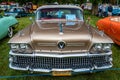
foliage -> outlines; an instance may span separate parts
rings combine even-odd
[[[40,0],[42,1],[36,0],[2,0],[5,1],[12,1],[20,3],[20,5],[25,4],[27,2],[32,2],[37,5],[39,6],[42,5],[50,3],[58,2],[60,4],[77,4],[81,5],[82,3],[86,3],[87,0]],[[93,4],[92,13],[94,15],[98,14],[97,13],[97,8],[99,7],[97,7],[99,3],[107,3],[116,4],[114,3],[119,4],[115,2],[119,1],[118,2],[120,1],[120,0],[88,0]],[[3,1],[1,0],[0,0],[1,3]]]
[[[42,3],[43,4],[47,2],[47,3],[51,3],[56,2],[63,4],[67,3],[71,3],[75,4],[73,3],[81,4],[86,2],[86,0],[40,0],[42,1],[38,0],[0,0],[0,2],[4,1],[2,2],[7,1],[13,1],[18,2],[22,4],[26,2],[32,2],[36,4]],[[116,4],[114,3],[118,1],[116,0],[88,0],[91,2],[96,4],[97,3],[111,3]],[[117,0],[119,1],[120,1],[120,0]]]

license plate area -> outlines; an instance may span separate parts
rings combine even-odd
[[[52,75],[55,76],[71,76],[72,75],[71,71],[52,71]]]

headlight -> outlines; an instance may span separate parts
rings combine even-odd
[[[10,46],[10,47],[12,51],[12,52],[17,53],[27,53],[25,54],[29,53],[32,53],[32,49],[30,45],[25,43],[18,43],[20,44],[15,43],[11,43]]]
[[[25,53],[28,49],[28,44],[22,43],[20,44],[19,45],[19,53]]]
[[[102,49],[102,44],[100,43],[94,45],[94,50],[97,50],[98,51]]]
[[[95,54],[99,53],[103,53],[111,51],[112,44],[108,43],[97,43],[93,45],[90,51],[90,53]]]
[[[20,44],[20,48],[23,49],[27,49],[28,47],[28,45],[26,44],[22,44],[24,43]]]
[[[18,49],[19,47],[19,45],[17,44],[12,44],[9,46],[13,49]]]
[[[107,51],[111,50],[112,45],[110,44],[104,44],[103,49],[103,50]]]
[[[18,50],[19,48],[19,44],[10,44],[10,47],[13,52],[19,51]]]

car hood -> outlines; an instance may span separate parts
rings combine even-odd
[[[84,52],[85,50],[85,53],[88,49],[90,45],[90,41],[92,36],[91,36],[89,31],[84,22],[82,21],[75,21],[71,22],[61,21],[36,21],[34,25],[33,26],[31,33],[32,47],[37,51],[42,51],[46,52],[50,51],[55,52],[76,52],[80,51]],[[62,49],[59,48],[59,44],[60,42],[64,42],[65,44],[64,48]],[[61,24],[62,27],[60,27]],[[62,31],[61,29],[62,28]]]
[[[20,31],[12,38],[10,39],[8,43],[23,43],[30,44],[33,51],[40,53],[43,52],[49,52],[54,53],[52,52],[59,53],[66,53],[77,52],[81,53],[88,52],[93,44],[98,43],[113,43],[113,42],[107,35],[102,32],[97,30],[97,29],[82,21],[75,21],[75,22],[74,26],[73,23],[67,23],[67,27],[66,25],[66,21],[61,20],[61,21],[54,20],[48,21],[40,21],[42,20],[34,22],[32,25],[31,25]],[[59,26],[62,25],[62,28]]]

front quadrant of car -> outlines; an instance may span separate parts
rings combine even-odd
[[[112,53],[111,49],[113,41],[106,35],[102,32],[100,32],[95,28],[84,22],[83,13],[82,9],[76,6],[66,5],[46,5],[38,8],[36,12],[36,19],[31,25],[20,31],[12,38],[9,41],[10,49],[9,56],[10,54],[9,61],[9,66],[11,69],[27,71],[36,72],[43,72],[47,74],[48,73],[54,76],[70,76],[74,73],[89,72],[91,72],[95,70],[104,70],[108,69],[112,67]]]
[[[4,17],[0,18],[0,39],[5,38],[3,37],[7,36],[9,27],[12,27],[18,23],[17,19],[11,16],[7,17]]]

